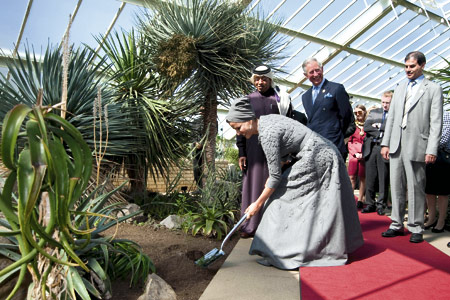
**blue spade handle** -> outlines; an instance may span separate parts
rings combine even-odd
[[[228,233],[223,242],[221,245],[220,252],[224,252],[222,250],[225,243],[236,230],[242,223],[246,220],[248,213],[245,213],[243,217],[239,220],[229,233]]]

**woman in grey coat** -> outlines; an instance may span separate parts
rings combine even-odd
[[[233,103],[226,118],[231,127],[236,130],[237,135],[241,135],[248,139],[257,133],[267,160],[269,171],[269,177],[263,191],[256,201],[246,209],[249,219],[263,208],[263,215],[250,249],[250,254],[263,256],[258,262],[265,265],[272,265],[281,269],[293,269],[302,266],[331,266],[342,265],[346,263],[348,255],[363,244],[363,239],[354,199],[353,191],[342,156],[333,144],[295,120],[279,115],[266,115],[257,120],[247,97],[241,98]],[[282,173],[282,167],[288,160],[292,160],[289,168]]]

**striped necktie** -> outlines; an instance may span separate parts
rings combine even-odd
[[[404,128],[406,127],[407,121],[408,113],[410,109],[413,97],[413,87],[415,86],[416,82],[415,80],[411,80],[408,85],[406,94],[405,99],[404,109],[402,122],[401,127]]]

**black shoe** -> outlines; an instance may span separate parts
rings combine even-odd
[[[363,209],[360,211],[363,213],[371,213],[376,211],[376,207],[373,205],[368,205]]]
[[[436,226],[437,224],[437,220],[436,218],[435,222],[430,225],[426,226],[424,226],[424,229],[427,230],[431,228]]]
[[[383,238],[384,237],[390,237],[403,236],[404,234],[404,232],[403,227],[401,230],[397,230],[389,229],[381,234]]]
[[[422,234],[416,233],[412,233],[410,238],[410,242],[415,243],[420,243],[424,241],[423,236]]]
[[[357,209],[362,209],[364,205],[362,201],[357,201]]]
[[[384,208],[383,207],[379,207],[377,210],[377,214],[380,215],[380,216],[385,214]]]
[[[435,226],[431,231],[434,233],[440,233],[444,232],[444,230],[445,226],[443,227],[441,228],[443,229],[437,229]]]

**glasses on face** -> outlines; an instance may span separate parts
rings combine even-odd
[[[354,111],[354,114],[357,115],[361,115],[365,112],[361,111]]]

